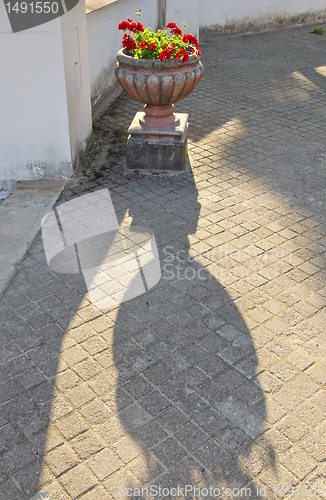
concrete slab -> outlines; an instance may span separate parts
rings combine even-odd
[[[0,207],[0,294],[4,291],[15,271],[17,265],[21,260],[30,246],[39,230],[41,221],[48,211],[52,209],[64,186],[64,181],[21,181],[17,186],[5,200]]]

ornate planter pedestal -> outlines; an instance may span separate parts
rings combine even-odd
[[[118,52],[118,62],[115,70],[118,81],[129,94],[139,101],[145,103],[144,112],[137,112],[128,130],[127,151],[127,169],[175,170],[186,170],[188,118],[188,113],[175,113],[174,103],[189,95],[199,82],[203,73],[203,66],[197,58],[192,56],[187,63],[183,64],[180,60],[174,59],[166,61],[142,59],[136,59],[127,55],[123,49]]]
[[[156,117],[158,122],[156,127],[154,119],[150,127],[146,126],[146,119],[149,116],[144,112],[137,112],[128,130],[129,136],[127,142],[127,168],[162,170],[186,170],[187,144],[188,114],[182,113],[173,113],[173,123],[165,127],[161,126],[160,116]]]

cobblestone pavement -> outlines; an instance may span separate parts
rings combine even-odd
[[[246,496],[268,498],[283,497],[282,485],[296,487],[294,497],[326,498],[326,337],[325,236],[326,96],[325,37],[311,34],[312,26],[270,32],[201,40],[205,75],[196,90],[176,108],[190,114],[189,150],[193,169],[177,175],[146,175],[123,170],[125,133],[139,104],[123,93],[95,124],[96,141],[87,161],[94,170],[69,184],[58,205],[94,191],[108,188],[119,220],[153,229],[160,255],[162,276],[158,284],[142,295],[103,312],[93,308],[82,274],[61,274],[49,271],[40,234],[33,244],[1,302],[0,399],[0,499],[13,500],[34,498],[100,500],[128,498],[147,497],[135,488],[149,488],[161,498],[186,495],[182,485],[196,485],[196,496],[203,498],[217,487],[223,497],[237,498]],[[179,492],[161,489],[180,486]]]

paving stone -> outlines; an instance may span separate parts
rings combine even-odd
[[[133,431],[135,436],[149,448],[153,447],[157,443],[167,437],[167,433],[163,429],[155,420],[150,420],[149,422]]]
[[[260,473],[271,461],[273,457],[265,450],[257,445],[253,445],[250,451],[250,455],[244,455],[239,457],[240,462],[247,467],[249,471],[255,475]]]
[[[316,426],[325,419],[325,412],[317,405],[312,401],[308,399],[296,408],[295,407],[294,413],[300,418],[304,421],[309,423],[312,427]]]
[[[82,500],[111,500],[112,497],[109,496],[108,491],[102,486],[100,486],[93,489],[92,490],[81,497]]]
[[[250,447],[251,441],[248,437],[243,434],[239,429],[231,425],[231,426],[223,429],[218,435],[218,441],[221,447],[225,450],[231,455],[238,456],[242,452]]]
[[[278,465],[277,467],[270,466],[267,470],[262,472],[260,476],[260,480],[270,488],[274,492],[276,492],[276,496],[282,497],[282,486],[287,485],[296,486],[298,482],[298,479],[282,465]]]
[[[77,373],[85,382],[96,375],[101,372],[101,367],[99,363],[98,363],[93,359],[89,358],[84,360],[79,363],[76,363],[73,367],[74,369]]]
[[[108,450],[104,449],[93,455],[86,461],[88,466],[100,481],[101,481],[116,471],[120,468],[120,463],[116,455]]]
[[[220,480],[220,484],[223,483],[226,485],[228,483],[232,488],[236,487],[240,488],[246,485],[252,490],[254,489],[254,485],[249,483],[250,476],[246,470],[239,461],[233,460],[223,465],[220,471],[218,471],[214,474],[215,478]],[[242,494],[248,495],[248,490],[242,490]],[[234,497],[237,492],[236,489],[233,493]]]
[[[274,399],[280,404],[287,409],[290,410],[294,409],[297,405],[303,401],[303,399],[297,392],[293,391],[290,387],[285,387],[287,388],[282,388],[281,390],[274,394]]]
[[[51,470],[55,475],[60,475],[65,472],[69,470],[77,465],[79,461],[77,456],[74,452],[72,448],[67,444],[63,444],[63,445],[51,451],[46,455],[45,460],[47,464]]]
[[[182,350],[182,354],[188,358],[192,363],[196,364],[209,356],[208,352],[207,351],[196,344],[193,344],[189,346]]]
[[[16,430],[12,425],[8,423],[8,424],[1,427],[0,430],[0,451],[2,452],[6,450],[12,446],[12,444],[21,442],[23,439],[23,435]]]
[[[219,411],[232,423],[239,426],[242,431],[248,436],[253,439],[257,437],[261,431],[263,424],[263,420],[250,411],[248,406],[242,403],[241,403],[231,396],[229,396],[222,401],[216,405],[217,410]]]
[[[15,479],[24,493],[26,495],[30,497],[30,499],[32,494],[45,484],[42,482],[45,480],[44,475],[45,474],[41,474],[42,470],[42,464],[38,461],[25,468],[21,471],[15,474]],[[42,475],[42,479],[41,483],[43,483],[39,485],[39,477]],[[49,478],[45,483],[50,480],[51,476]]]
[[[307,452],[311,456],[316,460],[320,462],[325,460],[325,452],[326,448],[325,446],[326,442],[324,437],[320,437],[317,433],[312,433],[300,443],[300,448]]]
[[[171,432],[178,429],[182,427],[189,422],[189,418],[183,413],[176,408],[171,406],[159,414],[157,419],[160,425],[162,425],[164,429]]]
[[[209,380],[209,377],[202,371],[194,367],[179,375],[180,380],[184,382],[187,386],[193,389],[195,389],[199,387]]]
[[[100,374],[96,376],[90,380],[88,380],[88,384],[91,389],[99,396],[104,396],[106,393],[115,389],[116,385],[114,378],[109,375],[105,373],[100,373]]]
[[[0,492],[0,498],[1,500],[5,500],[8,498],[10,498],[14,500],[21,500],[22,498],[22,493],[15,482],[11,479],[9,479],[3,483]]]
[[[152,391],[153,387],[147,382],[145,378],[139,375],[138,375],[127,381],[123,386],[123,387],[133,398],[138,399],[144,395]]]
[[[200,345],[205,348],[208,352],[213,353],[219,351],[227,346],[226,342],[217,335],[213,334],[211,334],[206,337],[199,342]]]
[[[290,384],[293,389],[301,395],[307,398],[311,396],[319,390],[319,386],[315,383],[308,377],[305,375],[299,375],[301,376],[295,378]]]
[[[103,448],[103,444],[100,440],[98,436],[90,429],[89,430],[75,437],[70,443],[72,447],[81,459],[87,459],[90,455],[99,451]]]
[[[312,377],[315,381],[325,386],[326,382],[326,368],[320,364],[319,363],[313,365],[307,369],[307,374]]]
[[[88,403],[80,409],[80,412],[89,424],[99,424],[110,418],[111,413],[108,407],[100,400],[97,399]]]
[[[66,417],[57,421],[56,422],[56,426],[65,439],[69,440],[75,437],[88,429],[88,426],[86,422],[78,412],[73,412]]]
[[[52,398],[52,403],[51,405],[51,401],[49,405],[51,409],[49,415],[50,420],[53,422],[62,417],[67,415],[73,411],[73,409],[72,405],[68,402],[66,398],[60,394],[59,395],[55,395],[53,399]]]
[[[22,391],[20,385],[16,382],[8,380],[8,383],[4,384],[3,383],[1,387],[0,385],[0,404],[5,403],[5,402],[10,400],[14,397],[19,395]]]
[[[200,430],[200,428],[192,424],[190,424],[175,434],[176,439],[181,441],[186,448],[191,452],[192,452],[208,440],[209,436]]]
[[[172,373],[176,375],[186,370],[192,366],[192,362],[177,352],[173,352],[171,355],[163,359],[164,364]]]
[[[120,416],[121,420],[127,424],[131,426],[132,429],[137,429],[141,425],[150,419],[150,415],[146,412],[142,406],[137,403],[135,403],[128,406],[120,412]]]
[[[31,448],[25,443],[16,444],[9,450],[5,452],[2,456],[2,463],[11,474],[15,473],[27,466],[36,461],[36,457]]]
[[[153,448],[153,452],[164,465],[169,466],[171,465],[174,466],[184,457],[187,455],[186,450],[180,446],[178,444],[174,439],[170,438],[164,441],[157,446]]]
[[[306,453],[299,449],[293,448],[287,453],[281,457],[280,462],[285,465],[288,470],[301,480],[311,472],[317,467],[317,462]]]
[[[87,384],[83,383],[81,383],[66,392],[66,396],[71,403],[77,408],[81,407],[82,405],[86,404],[95,398],[95,393],[91,390]]]
[[[172,376],[171,372],[161,363],[159,363],[152,367],[145,370],[144,375],[148,380],[154,384],[158,384],[163,383],[170,379]]]
[[[145,483],[140,483],[136,476],[132,472],[128,470],[129,471],[119,471],[106,479],[103,483],[103,485],[106,489],[110,498],[111,496],[116,500],[121,497],[121,493],[127,493],[126,489],[129,485],[129,487],[134,488],[140,487]],[[122,485],[124,488],[120,489]]]
[[[139,399],[139,403],[143,406],[148,413],[154,416],[155,415],[159,413],[166,408],[171,404],[168,400],[157,391],[152,391],[141,398]]]
[[[294,415],[290,414],[284,417],[284,418],[280,420],[276,427],[280,431],[293,442],[297,442],[299,440],[305,435],[307,434],[309,430],[307,426],[298,418]]]
[[[77,497],[86,492],[91,488],[97,484],[96,477],[85,467],[81,463],[75,467],[64,474],[60,478],[60,482],[68,493],[72,499],[76,499]]]
[[[195,453],[197,458],[203,466],[211,471],[215,470],[219,467],[226,461],[229,459],[229,455],[222,449],[216,441],[211,440],[201,448]]]

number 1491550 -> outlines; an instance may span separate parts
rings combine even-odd
[[[304,484],[302,485],[293,486],[291,485],[283,485],[279,487],[275,486],[272,487],[273,493],[274,491],[275,496],[294,496],[294,495],[298,496],[307,497],[316,495],[323,496],[325,491],[323,485],[315,486],[317,485],[310,485]]]
[[[10,2],[5,4],[7,9],[8,14],[14,13],[19,14],[23,14],[27,13],[32,14],[57,14],[59,11],[59,3],[55,1],[46,1],[24,2],[26,1],[21,2],[17,2],[13,3]]]

